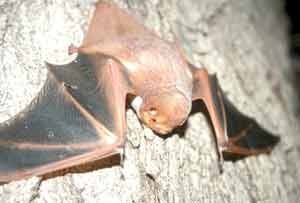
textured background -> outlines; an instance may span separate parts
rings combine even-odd
[[[211,131],[206,118],[201,112],[190,116],[184,136],[176,134],[166,139],[153,135],[152,131],[141,125],[131,109],[127,113],[129,126],[127,143],[125,149],[125,159],[122,167],[111,164],[98,170],[82,173],[72,173],[43,181],[37,177],[0,186],[0,202],[244,202],[297,202],[300,196],[299,129],[299,121],[293,113],[298,102],[293,92],[290,79],[291,73],[288,52],[287,23],[281,0],[246,0],[242,1],[222,0],[203,0],[199,1],[161,0],[123,0],[116,3],[144,21],[144,24],[153,29],[165,39],[177,40],[183,47],[190,61],[198,65],[203,65],[212,73],[217,73],[221,85],[231,100],[244,112],[253,117],[269,130],[281,136],[281,142],[270,156],[265,155],[249,158],[235,163],[225,162],[224,173],[218,174],[217,159]],[[88,17],[95,1],[32,0],[32,1],[10,0],[0,2],[0,121],[8,119],[26,106],[39,91],[46,77],[45,60],[54,63],[61,63],[72,60],[67,55],[67,48],[70,43],[79,44],[87,27]],[[110,159],[106,162],[116,162]]]

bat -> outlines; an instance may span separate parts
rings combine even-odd
[[[174,43],[165,41],[123,10],[111,3],[102,3],[97,4],[84,39],[80,46],[69,45],[69,54],[77,54],[76,58],[68,64],[58,65],[47,63],[48,73],[46,81],[42,89],[29,106],[12,118],[0,125],[0,183],[44,174],[121,153],[126,139],[126,119],[125,114],[128,95],[135,96],[131,104],[140,120],[158,134],[168,134],[174,129],[184,124],[190,113],[193,101],[202,99],[208,111],[214,132],[216,143],[216,148],[221,162],[225,159],[233,160],[262,153],[268,153],[279,142],[279,137],[273,135],[258,125],[256,121],[239,112],[224,95],[218,83],[216,76],[208,74],[206,68],[197,68],[187,61],[179,47]]]

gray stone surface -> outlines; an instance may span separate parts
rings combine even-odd
[[[125,149],[125,159],[122,166],[116,165],[85,173],[72,173],[42,181],[36,177],[0,186],[0,202],[177,202],[297,202],[300,196],[299,132],[299,122],[293,113],[298,101],[293,92],[290,82],[290,62],[287,43],[287,23],[283,11],[283,6],[281,0],[246,0],[242,1],[218,0],[187,1],[173,0],[154,0],[148,1],[137,0],[117,1],[120,6],[128,9],[132,14],[136,15],[165,39],[175,39],[182,46],[189,60],[198,65],[207,67],[210,73],[216,73],[225,92],[243,112],[254,117],[268,129],[280,135],[282,140],[271,155],[264,155],[253,157],[235,163],[225,162],[224,173],[218,174],[217,161],[211,130],[203,113],[192,114],[188,120],[188,127],[184,136],[174,135],[166,139],[155,136],[146,126],[141,126],[132,110],[128,110],[127,119],[129,124],[128,139]],[[46,77],[45,60],[55,63],[62,63],[71,59],[67,54],[67,48],[70,43],[80,44],[88,21],[88,17],[95,1],[38,1],[9,0],[0,2],[0,120],[8,119],[26,106],[39,91]]]

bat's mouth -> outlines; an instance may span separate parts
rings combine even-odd
[[[160,134],[164,135],[169,133],[175,128],[172,126],[168,126],[168,125],[163,123],[159,123],[159,121],[155,118],[146,118],[146,119],[144,118],[143,120],[145,124],[157,133]]]

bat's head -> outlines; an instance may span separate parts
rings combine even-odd
[[[187,118],[190,112],[191,108],[191,103],[184,95],[177,91],[166,91],[168,92],[157,93],[148,95],[143,98],[143,103],[139,111],[139,115],[141,119],[145,124],[156,132],[160,134],[166,134],[170,132],[175,128],[183,124]]]

